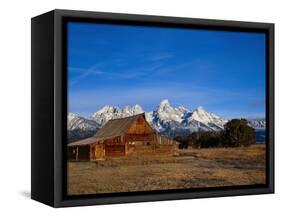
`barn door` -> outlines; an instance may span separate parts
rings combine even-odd
[[[100,159],[104,159],[105,152],[104,147],[104,145],[102,144],[96,144],[95,146],[95,150],[94,154],[95,152],[95,156],[94,158],[98,160]]]

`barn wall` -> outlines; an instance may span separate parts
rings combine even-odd
[[[78,160],[98,160],[108,158],[120,157],[133,154],[134,155],[150,154],[157,155],[171,155],[174,153],[175,141],[169,138],[158,135],[153,130],[143,116],[139,116],[131,125],[127,131],[127,132],[122,135],[120,135],[95,142],[86,146],[79,146]],[[75,159],[75,150],[69,150],[69,159]]]
[[[150,126],[141,115],[140,117],[139,117],[134,121],[129,129],[128,128],[127,134],[149,134],[154,132],[153,130]]]
[[[144,145],[148,143],[153,144],[151,143],[155,143],[156,139],[155,135],[153,134],[128,134],[124,136],[124,141],[127,142],[133,142]]]
[[[105,151],[104,144],[94,144],[96,145],[92,145],[91,148],[91,159],[94,160],[99,160],[104,159],[105,155]]]
[[[128,134],[123,138],[126,142],[126,146],[128,146],[129,151],[126,153],[133,155],[150,155],[148,154],[155,155],[168,155],[170,156],[174,154],[175,146],[175,141],[169,138],[160,136],[155,134],[139,135],[141,134]]]
[[[119,157],[127,155],[126,154],[126,149],[123,137],[121,136],[117,136],[112,138],[99,141],[97,143],[93,144],[92,145],[92,150],[91,159],[96,160],[107,158]]]
[[[157,139],[157,143],[163,145],[176,145],[176,141],[170,138],[158,135],[156,137]]]
[[[125,146],[124,144],[112,145],[107,144],[106,146],[105,144],[105,157],[107,158],[114,157],[118,157],[125,156]]]
[[[155,144],[153,145],[139,145],[131,146],[131,148],[129,154],[130,155],[146,155],[163,156],[171,156],[174,154],[175,146],[173,145],[159,145]]]

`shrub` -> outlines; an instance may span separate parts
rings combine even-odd
[[[218,147],[222,145],[222,133],[220,132],[202,132],[200,134],[198,142],[200,146],[200,148],[207,148]]]
[[[233,147],[248,146],[255,142],[255,132],[254,128],[250,127],[246,119],[233,119],[226,123],[223,130],[219,132],[209,132],[211,131],[203,132],[194,132],[190,134],[186,137],[178,136],[173,138],[180,143],[178,148],[187,148],[190,146],[193,148],[201,148],[224,147]]]
[[[255,132],[254,128],[250,127],[246,119],[232,119],[232,120],[226,123],[224,127],[225,127],[224,131],[223,132],[223,142],[224,146],[229,147],[233,147],[248,146],[255,142]]]

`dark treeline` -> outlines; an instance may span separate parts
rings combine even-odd
[[[190,147],[195,148],[202,148],[225,147],[234,147],[249,146],[255,142],[255,132],[254,128],[250,127],[246,119],[233,119],[226,123],[223,130],[218,132],[194,132],[187,136],[178,136],[173,139],[179,142],[179,148],[186,148]]]

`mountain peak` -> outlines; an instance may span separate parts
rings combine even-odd
[[[69,111],[68,116],[73,117],[78,117],[79,115],[75,113],[70,112]]]
[[[158,110],[153,111],[154,117],[155,115],[154,119],[158,121],[155,121],[160,123],[157,125],[161,124],[160,122],[164,122],[171,121],[179,123],[182,121],[182,118],[188,110],[182,107],[180,108],[174,108],[172,107],[167,99],[165,99],[161,101],[157,109]]]
[[[161,101],[157,108],[157,111],[160,112],[166,112],[170,113],[172,109],[173,110],[175,109],[172,107],[167,99],[165,99]]]
[[[144,113],[144,112],[141,106],[137,104],[133,106],[127,106],[122,109],[123,114],[124,113],[125,113],[129,114],[126,116],[135,115],[140,113]]]
[[[265,118],[252,118],[248,119],[248,121],[250,125],[251,126],[256,129],[265,129],[266,127],[266,122]]]
[[[79,115],[78,114],[69,112],[68,115],[68,122],[74,119],[79,117]]]
[[[98,123],[98,124],[103,125],[108,121],[114,119],[118,118],[122,118],[131,116],[139,114],[144,112],[141,106],[137,104],[133,106],[126,106],[122,108],[115,106],[111,106],[107,105],[105,106],[101,109],[93,114],[92,114],[90,118]]]
[[[160,106],[170,105],[169,101],[167,100],[169,99],[164,99],[160,102]]]
[[[200,106],[196,108],[195,111],[200,113],[205,112],[206,112],[205,109],[201,106]]]
[[[102,107],[98,112],[99,113],[108,112],[112,111],[119,110],[119,108],[115,106],[106,105]]]
[[[201,105],[192,111],[183,106],[173,107],[167,99],[163,99],[155,110],[149,112],[145,112],[139,104],[132,105],[128,105],[124,107],[120,107],[116,106],[106,105],[98,111],[93,114],[86,120],[79,118],[72,114],[69,115],[69,120],[74,119],[70,122],[75,123],[75,127],[78,123],[81,129],[83,129],[90,124],[93,130],[95,126],[101,127],[105,125],[108,121],[113,119],[120,118],[128,117],[139,114],[145,113],[146,119],[153,128],[160,134],[173,136],[182,134],[185,135],[189,132],[200,131],[215,131],[223,129],[226,120],[212,113],[207,112]],[[260,122],[254,122],[261,125]],[[72,124],[70,129],[73,129]]]
[[[137,110],[142,110],[143,111],[142,107],[138,104],[135,104],[132,108],[136,109]]]
[[[223,129],[223,127],[226,122],[224,119],[212,113],[207,112],[202,106],[197,107],[188,118],[188,122],[190,123],[195,121],[195,123],[200,123],[204,124],[207,128],[205,129],[212,130],[218,130]]]

